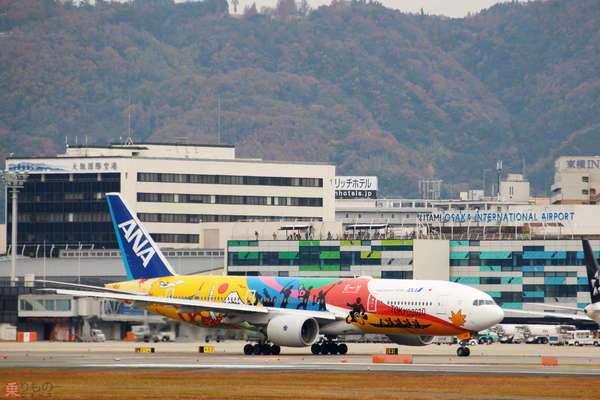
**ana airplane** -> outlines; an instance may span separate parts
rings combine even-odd
[[[399,345],[420,346],[430,344],[435,336],[456,336],[460,339],[459,356],[468,356],[470,352],[466,345],[473,335],[498,323],[503,319],[503,311],[488,294],[471,287],[447,281],[356,278],[328,278],[253,276],[229,276],[177,275],[143,226],[118,193],[106,194],[114,227],[129,280],[100,287],[72,284],[65,284],[78,289],[52,289],[61,294],[121,300],[172,319],[204,327],[251,329],[262,339],[255,345],[247,344],[244,348],[244,354],[279,354],[281,346],[310,347],[314,354],[345,354],[348,348],[341,340],[342,336],[350,334],[383,334]]]

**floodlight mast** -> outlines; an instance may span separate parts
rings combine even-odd
[[[28,176],[28,171],[6,170],[2,172],[2,177],[5,183],[7,189],[12,189],[12,208],[11,231],[11,269],[10,286],[16,286],[16,265],[17,243],[17,228],[18,224],[17,215],[17,211],[18,189],[23,188],[24,184]]]

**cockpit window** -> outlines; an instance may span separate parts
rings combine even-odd
[[[493,305],[495,304],[494,301],[490,300],[481,299],[477,299],[473,301],[473,305],[475,306],[486,305]]]

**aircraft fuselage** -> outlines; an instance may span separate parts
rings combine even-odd
[[[283,309],[298,313],[305,311],[327,311],[343,317],[345,322],[324,329],[332,334],[355,332],[400,335],[463,335],[488,328],[502,319],[502,311],[494,302],[490,296],[480,290],[445,281],[356,278],[316,278],[253,276],[171,276],[159,278],[135,280],[112,284],[108,287],[133,291],[155,296],[203,301],[218,303],[243,304],[269,308],[275,312]],[[261,315],[250,315],[246,318],[234,320],[214,311],[187,312],[181,307],[155,304],[148,306],[148,310],[176,320],[206,327],[254,329],[253,322],[260,322]]]

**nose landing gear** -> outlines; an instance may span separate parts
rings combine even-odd
[[[469,347],[464,346],[460,345],[462,346],[457,349],[457,356],[462,357],[466,357],[470,355],[470,351]]]
[[[467,346],[471,344],[476,344],[476,342],[471,338],[465,339],[467,338],[460,340],[459,343],[460,347],[457,350],[457,356],[462,357],[468,357],[470,354],[470,350]]]

